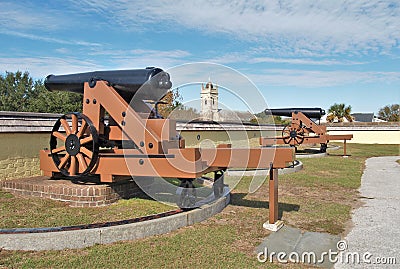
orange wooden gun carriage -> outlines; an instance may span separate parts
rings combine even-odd
[[[284,127],[281,136],[273,137],[260,137],[260,144],[264,146],[279,145],[286,144],[295,147],[304,144],[320,144],[320,152],[326,152],[328,144],[330,140],[343,140],[346,146],[346,141],[353,138],[353,134],[339,135],[331,135],[327,133],[326,126],[319,125],[310,118],[319,119],[326,113],[322,108],[284,108],[282,109],[268,109],[264,111],[268,115],[291,117],[292,119],[291,124]],[[346,155],[346,149],[344,149],[344,155]]]
[[[185,142],[176,132],[176,124],[174,120],[162,118],[145,103],[147,99],[156,103],[165,95],[172,85],[169,74],[158,68],[145,68],[147,69],[111,71],[103,71],[66,75],[49,75],[44,82],[47,90],[66,90],[83,94],[83,113],[74,112],[65,114],[57,120],[52,131],[50,141],[50,149],[40,151],[40,166],[45,175],[50,177],[58,175],[72,179],[82,179],[88,175],[98,175],[101,182],[113,182],[120,176],[177,178],[181,180],[181,187],[185,189],[193,189],[193,180],[214,171],[214,196],[219,197],[224,189],[223,175],[225,170],[230,167],[261,168],[271,168],[271,176],[277,168],[285,168],[294,161],[294,151],[290,148],[231,148],[229,144],[220,145],[216,148],[205,149],[185,147]],[[271,211],[274,216],[270,220],[271,224],[277,219],[277,197],[269,197],[276,199],[271,206],[276,208]],[[187,197],[182,197],[179,207],[191,207],[187,203]],[[272,189],[277,194],[277,186]]]

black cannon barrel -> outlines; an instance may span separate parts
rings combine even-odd
[[[321,108],[282,108],[278,109],[267,109],[264,111],[266,114],[270,114],[276,116],[281,116],[292,117],[292,113],[295,112],[301,112],[305,115],[310,118],[321,118],[324,114],[325,116],[325,110]]]
[[[84,89],[84,82],[94,83],[97,81],[102,80],[106,81],[117,90],[119,94],[124,96],[124,99],[130,99],[138,90],[138,89],[144,85],[151,88],[146,90],[154,91],[154,93],[148,93],[149,97],[161,97],[156,95],[162,90],[166,91],[171,88],[172,84],[168,73],[159,68],[149,67],[144,69],[126,70],[100,71],[63,75],[51,75],[47,76],[44,83],[46,88],[51,91],[68,91],[72,92],[83,93]]]

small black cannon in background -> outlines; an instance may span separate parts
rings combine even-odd
[[[267,109],[263,111],[268,115],[281,116],[288,117],[292,117],[292,114],[300,112],[309,118],[319,119],[326,114],[324,109],[320,108],[280,108],[276,109]]]
[[[259,142],[263,146],[267,146],[285,144],[296,147],[302,144],[321,144],[320,151],[326,153],[328,141],[332,140],[342,140],[344,141],[352,139],[353,135],[331,135],[327,134],[326,126],[322,126],[313,121],[311,118],[320,120],[321,117],[325,115],[325,110],[321,108],[284,108],[280,109],[267,109],[263,111],[268,115],[290,117],[292,118],[291,125],[285,126],[280,137],[275,137],[271,138],[261,137]]]

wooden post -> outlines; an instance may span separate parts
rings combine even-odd
[[[344,143],[344,156],[347,156],[346,143],[347,140],[345,138]]]
[[[269,170],[270,175],[269,182],[269,223],[271,224],[275,224],[278,220],[278,170],[274,168],[271,167],[270,172]]]

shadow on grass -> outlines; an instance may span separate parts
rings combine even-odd
[[[238,206],[248,207],[255,208],[263,208],[268,209],[269,207],[269,202],[267,201],[251,200],[245,199],[245,198],[247,194],[245,193],[231,193],[231,199],[230,204]],[[284,203],[279,203],[278,206],[279,211],[278,214],[279,218],[282,218],[283,212],[299,211],[301,205]]]
[[[342,157],[347,156],[345,157],[350,157],[353,155],[349,154],[344,155],[344,154],[343,152],[333,153],[329,152],[328,155],[328,156],[337,157]]]
[[[316,154],[323,153],[319,150],[315,149],[296,149],[296,154]]]

